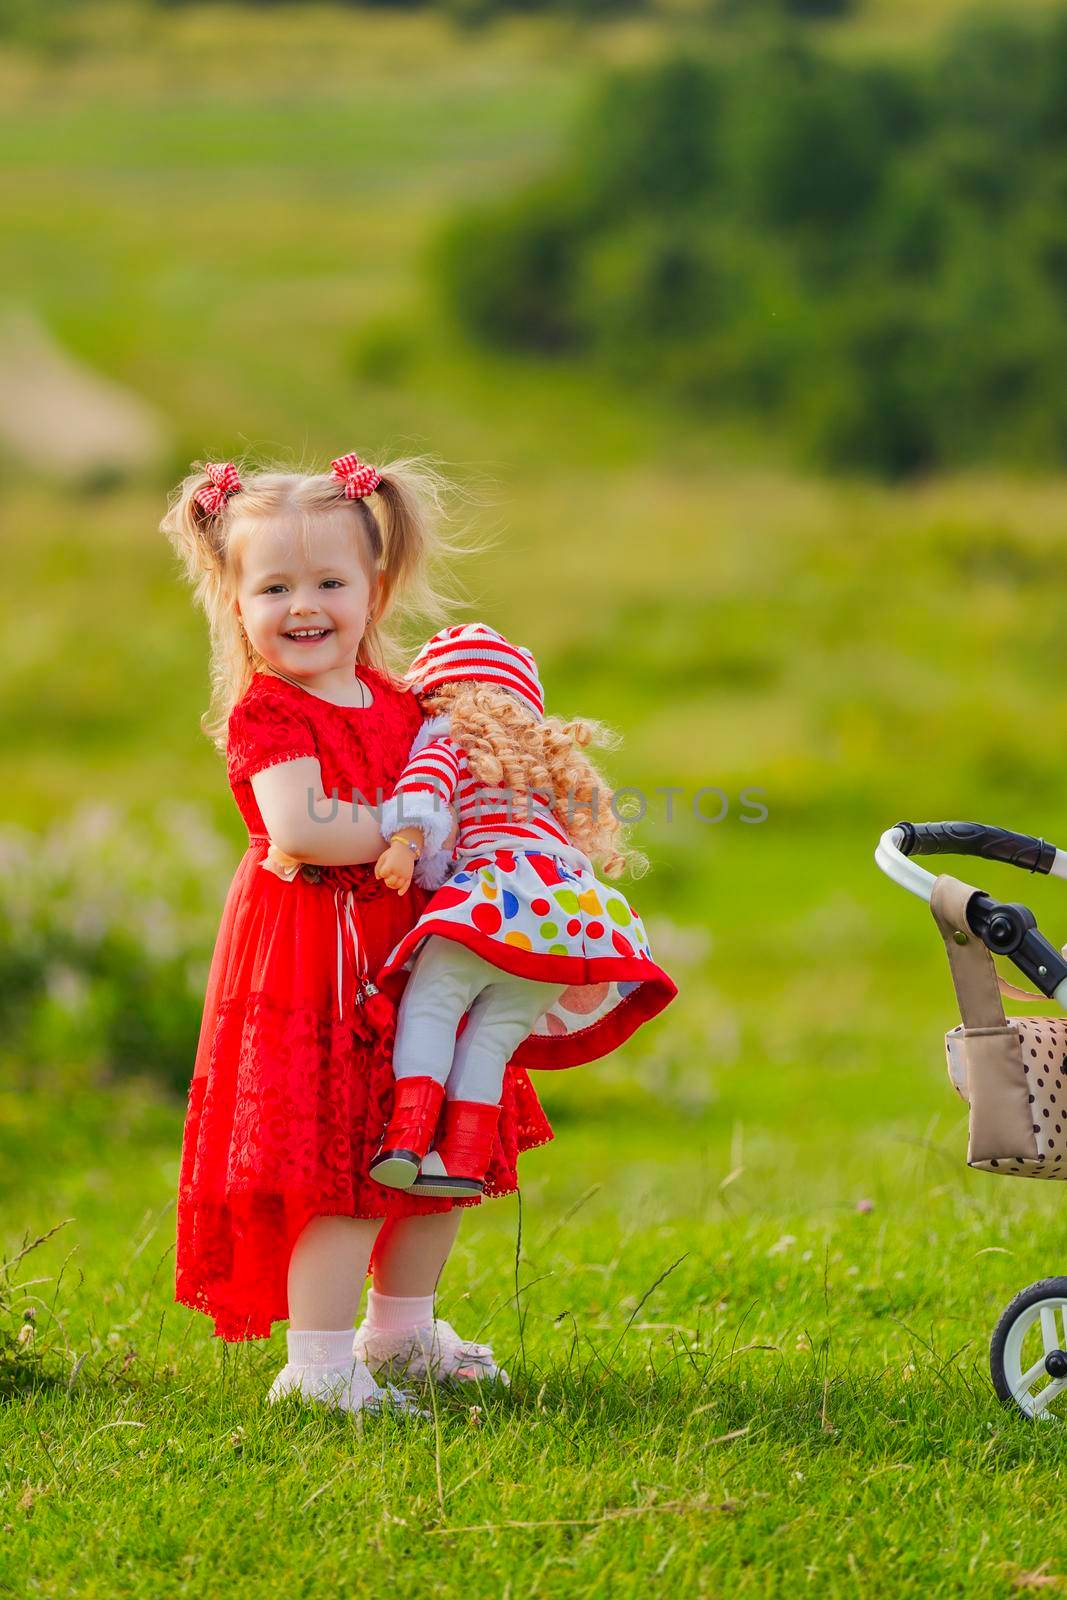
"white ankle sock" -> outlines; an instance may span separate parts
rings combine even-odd
[[[419,1297],[386,1296],[372,1288],[368,1291],[366,1320],[368,1328],[378,1332],[406,1332],[419,1328],[432,1326],[434,1319],[434,1295]]]
[[[287,1334],[288,1362],[294,1366],[349,1368],[352,1363],[353,1330],[296,1330],[288,1329]]]

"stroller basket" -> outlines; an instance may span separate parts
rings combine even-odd
[[[911,857],[938,854],[972,855],[1055,876],[1067,877],[1067,855],[1046,841],[978,823],[954,822],[920,824],[901,822],[883,834],[874,859],[890,878],[928,902],[945,945],[962,1021],[946,1034],[947,1068],[954,1089],[970,1107],[967,1164],[992,1173],[1067,1180],[1067,1017],[1005,1017],[1001,993],[1024,999],[1041,997],[999,979],[990,952],[1006,955],[1044,995],[1067,1010],[1067,960],[1037,929],[1035,916],[1024,904],[1003,902],[947,874],[935,875],[918,866]]]

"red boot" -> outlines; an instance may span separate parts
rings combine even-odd
[[[402,1189],[410,1188],[418,1174],[421,1162],[432,1142],[444,1094],[444,1087],[431,1077],[410,1077],[397,1080],[392,1114],[380,1148],[369,1168],[370,1176],[382,1185]]]
[[[492,1154],[501,1109],[499,1105],[449,1100],[445,1105],[442,1134],[423,1161],[413,1187],[414,1192],[436,1196],[464,1197],[481,1193]]]

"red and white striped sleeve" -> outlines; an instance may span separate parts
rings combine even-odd
[[[428,742],[410,759],[395,787],[394,795],[432,793],[445,804],[450,804],[457,790],[460,774],[460,753],[448,736],[441,736]]]
[[[383,804],[381,828],[385,838],[404,827],[418,827],[424,835],[424,852],[428,854],[440,849],[455,820],[452,805],[460,780],[460,750],[446,734],[425,742],[409,759],[395,786],[392,797]]]

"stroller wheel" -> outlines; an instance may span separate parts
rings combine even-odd
[[[995,1391],[1003,1403],[1017,1407],[1025,1416],[1037,1420],[1064,1420],[1067,1412],[1054,1404],[1067,1387],[1067,1277],[1053,1277],[1036,1282],[1018,1293],[1000,1317],[990,1344],[990,1370]]]

